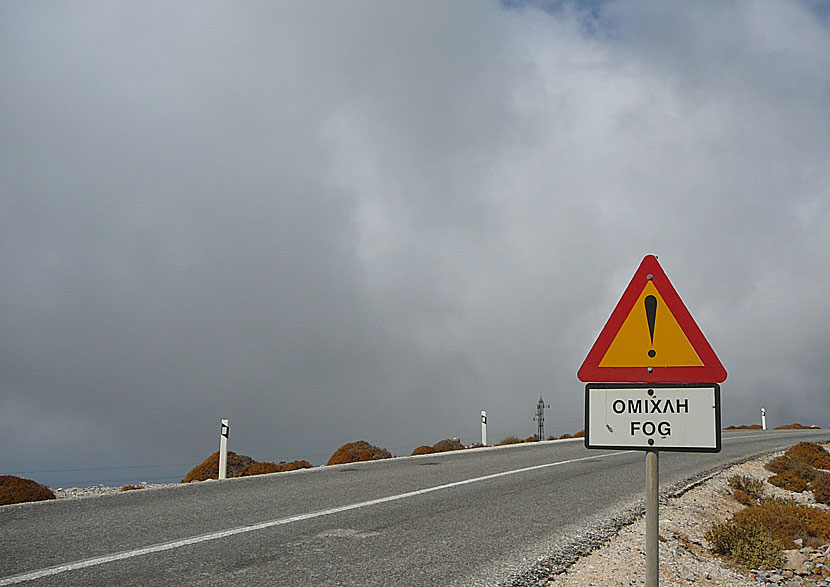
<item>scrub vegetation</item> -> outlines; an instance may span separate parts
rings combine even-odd
[[[339,448],[330,458],[327,465],[331,465],[378,460],[392,458],[392,454],[388,450],[372,445],[365,441],[361,440],[356,442],[348,443]]]
[[[47,487],[39,484],[35,481],[29,479],[8,475],[2,475],[0,478],[0,505],[7,505],[19,503],[47,500],[56,498],[55,494]]]
[[[714,551],[740,565],[750,568],[772,569],[781,565],[784,558],[783,550],[797,548],[797,544],[814,547],[830,542],[830,512],[804,505],[793,499],[766,496],[765,482],[751,477],[735,475],[728,480],[734,498],[746,507],[726,522],[712,527],[706,536]],[[765,467],[774,474],[768,483],[795,493],[811,490],[817,503],[830,504],[830,453],[819,444],[803,442],[793,446],[782,455],[771,460]]]

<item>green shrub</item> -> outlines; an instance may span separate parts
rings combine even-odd
[[[749,520],[737,520],[733,519],[723,524],[716,525],[707,532],[706,538],[712,546],[715,553],[728,557],[740,564],[750,568],[770,569],[780,567],[783,563],[782,545],[759,525]]]

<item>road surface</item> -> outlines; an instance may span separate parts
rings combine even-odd
[[[644,452],[586,450],[581,441],[555,441],[306,470],[291,473],[194,484],[80,500],[60,500],[0,508],[0,585],[18,584],[35,585],[341,585],[369,586],[412,585],[499,585],[514,579],[586,528],[607,524],[609,519],[643,500],[645,460]],[[804,440],[830,441],[830,430],[724,433],[721,453],[660,453],[661,489],[742,459]]]

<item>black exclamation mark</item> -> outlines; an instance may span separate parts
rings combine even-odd
[[[653,295],[648,295],[644,300],[646,314],[652,346],[654,342],[654,334],[656,318],[657,304],[657,298]],[[652,349],[648,351],[648,356],[653,358],[656,354],[656,350]]]

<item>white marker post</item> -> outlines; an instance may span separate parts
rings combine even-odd
[[[481,411],[481,443],[483,446],[487,446],[487,436],[486,432],[487,420],[487,416],[486,411]]]
[[[766,431],[767,430],[766,421],[766,415],[765,408],[761,407],[762,430]]]
[[[221,422],[220,442],[219,461],[219,465],[218,480],[226,479],[227,467],[227,446],[229,429],[228,420],[224,418]]]

